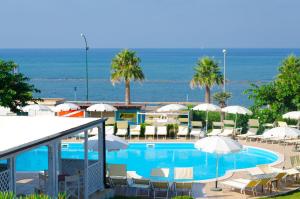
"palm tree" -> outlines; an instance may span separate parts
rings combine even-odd
[[[200,87],[200,88],[205,87],[205,102],[207,103],[211,103],[211,90],[210,92],[211,87],[215,85],[215,84],[219,85],[223,84],[223,76],[220,71],[220,69],[217,63],[212,59],[208,57],[202,57],[204,58],[198,60],[197,65],[194,69],[195,73],[190,83],[191,88]]]
[[[231,96],[231,93],[227,92],[217,92],[219,93],[215,93],[213,97],[214,100],[218,102],[219,106],[222,108],[226,107],[226,103],[229,98],[231,98],[232,94]]]
[[[130,84],[131,80],[138,81],[143,81],[145,77],[144,76],[142,69],[139,64],[140,64],[140,58],[136,56],[136,52],[125,49],[119,53],[113,58],[111,66],[111,81],[113,85],[122,81],[124,81],[126,89],[125,90],[125,102],[127,105],[130,104]]]

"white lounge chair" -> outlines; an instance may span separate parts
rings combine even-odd
[[[148,179],[137,179],[133,178],[132,180],[132,184],[130,184],[130,188],[131,187],[136,189],[135,196],[142,196],[140,197],[147,196],[149,199],[150,195],[150,191],[152,187],[151,181]],[[143,195],[138,193],[142,191],[143,190],[147,191],[147,195]]]
[[[247,133],[238,135],[236,136],[240,139],[246,139],[247,141],[248,136],[251,136],[256,135],[259,127],[259,121],[256,119],[249,119],[248,124],[248,129]]]
[[[157,131],[156,133],[157,137],[158,140],[159,136],[164,136],[166,140],[167,136],[167,126],[157,126]]]
[[[154,140],[155,134],[155,126],[146,126],[145,129],[145,138],[149,137],[147,136],[152,136]]]
[[[140,133],[141,129],[141,126],[139,125],[130,125],[130,140],[133,136],[137,136],[138,138],[139,139],[141,132]]]
[[[193,169],[192,167],[189,167],[185,168],[174,168],[174,181],[175,179],[174,186],[174,191],[177,197],[178,193],[188,192],[188,194],[190,197],[192,193],[192,189],[193,183],[191,182],[176,182],[176,180],[193,180]]]
[[[233,136],[234,132],[234,126],[235,124],[233,120],[223,120],[224,127],[222,133],[218,134],[220,136]]]
[[[180,126],[182,125],[178,126],[178,130],[177,137],[181,137],[182,136],[186,138],[187,138],[189,131],[189,130],[188,126]]]
[[[169,168],[155,168],[151,170],[151,175],[150,173],[151,177],[165,178],[168,178],[169,176]]]
[[[122,137],[126,137],[128,134],[128,121],[117,121],[117,131],[116,135]]]
[[[190,138],[191,140],[193,136],[194,137],[197,138],[195,137],[201,138],[199,137],[204,137],[205,133],[202,128],[203,128],[203,126],[202,121],[192,121],[191,123],[192,129],[191,127]]]
[[[253,180],[241,179],[242,178],[238,179],[228,180],[220,183],[224,185],[233,188],[240,189],[241,194],[246,194],[246,190],[248,190],[252,191],[253,195],[256,195],[256,188],[259,184],[260,180]]]
[[[114,135],[114,126],[105,126],[105,134],[108,135]]]
[[[221,133],[222,133],[223,128],[222,130],[223,124],[222,122],[213,122],[212,128],[213,127],[212,131],[209,133],[207,133],[207,136],[215,136],[220,134]]]

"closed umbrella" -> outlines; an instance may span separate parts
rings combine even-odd
[[[105,139],[106,145],[106,150],[110,151],[114,151],[118,150],[125,149],[128,147],[128,142],[121,138],[117,136],[111,135],[106,135]],[[88,147],[89,149],[94,151],[98,151],[98,136],[93,136],[88,139]]]
[[[117,111],[117,110],[114,106],[107,104],[103,104],[104,103],[100,104],[96,104],[92,105],[86,109],[88,110],[86,111],[95,112],[101,112],[101,116],[102,118],[102,113],[105,112],[110,112]]]
[[[220,136],[211,136],[199,140],[194,144],[195,148],[204,152],[217,154],[216,155],[216,176],[215,187],[211,190],[215,191],[219,191],[223,190],[218,186],[218,178],[219,156],[231,153],[235,153],[241,151],[243,147],[242,146],[241,144],[234,140],[228,137]]]
[[[163,106],[158,109],[157,108],[157,112],[175,112],[188,109],[186,106],[179,104],[171,104]]]
[[[200,111],[206,111],[206,132],[207,134],[208,122],[208,112],[216,112],[221,111],[221,108],[219,106],[212,104],[206,103],[202,103],[204,104],[200,104],[194,107],[193,110]]]
[[[37,104],[31,104],[33,105],[28,105],[22,108],[22,109],[24,112],[37,111],[48,111],[52,112],[52,111],[48,106]]]
[[[72,103],[62,103],[64,104],[60,104],[54,107],[54,111],[56,112],[67,111],[79,110],[80,108],[81,107],[77,105]]]
[[[235,118],[235,124],[234,128],[236,128],[237,116],[238,114],[247,115],[252,115],[252,112],[248,109],[244,107],[240,106],[228,106],[224,108],[223,107],[222,112],[234,114],[236,115]]]

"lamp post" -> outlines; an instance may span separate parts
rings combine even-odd
[[[81,34],[81,35],[83,38],[85,42],[86,58],[86,101],[90,100],[89,99],[89,88],[88,73],[88,65],[87,54],[89,49],[85,35],[82,33]]]
[[[226,90],[226,49],[224,49],[222,50],[224,59],[223,63],[224,65],[224,72],[223,87],[223,91],[225,94]]]

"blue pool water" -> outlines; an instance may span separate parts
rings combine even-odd
[[[215,170],[216,158],[214,154],[208,154],[197,150],[192,143],[156,143],[154,148],[150,148],[144,143],[131,143],[127,150],[116,151],[107,153],[107,163],[120,164],[127,164],[127,170],[135,171],[140,175],[148,178],[152,168],[170,168],[170,175],[169,180],[173,180],[173,167],[194,167],[194,180],[201,180],[215,178]],[[271,152],[260,149],[249,147],[238,153],[226,155],[220,158],[219,176],[224,175],[227,170],[248,168],[253,167],[259,164],[268,164],[274,162],[278,159],[277,155]],[[37,171],[47,169],[47,147],[41,147],[39,148],[22,154],[17,157],[17,171]],[[70,144],[62,149],[62,158],[68,158],[83,159],[83,145],[76,143]],[[89,152],[89,159],[97,159],[97,152]]]

